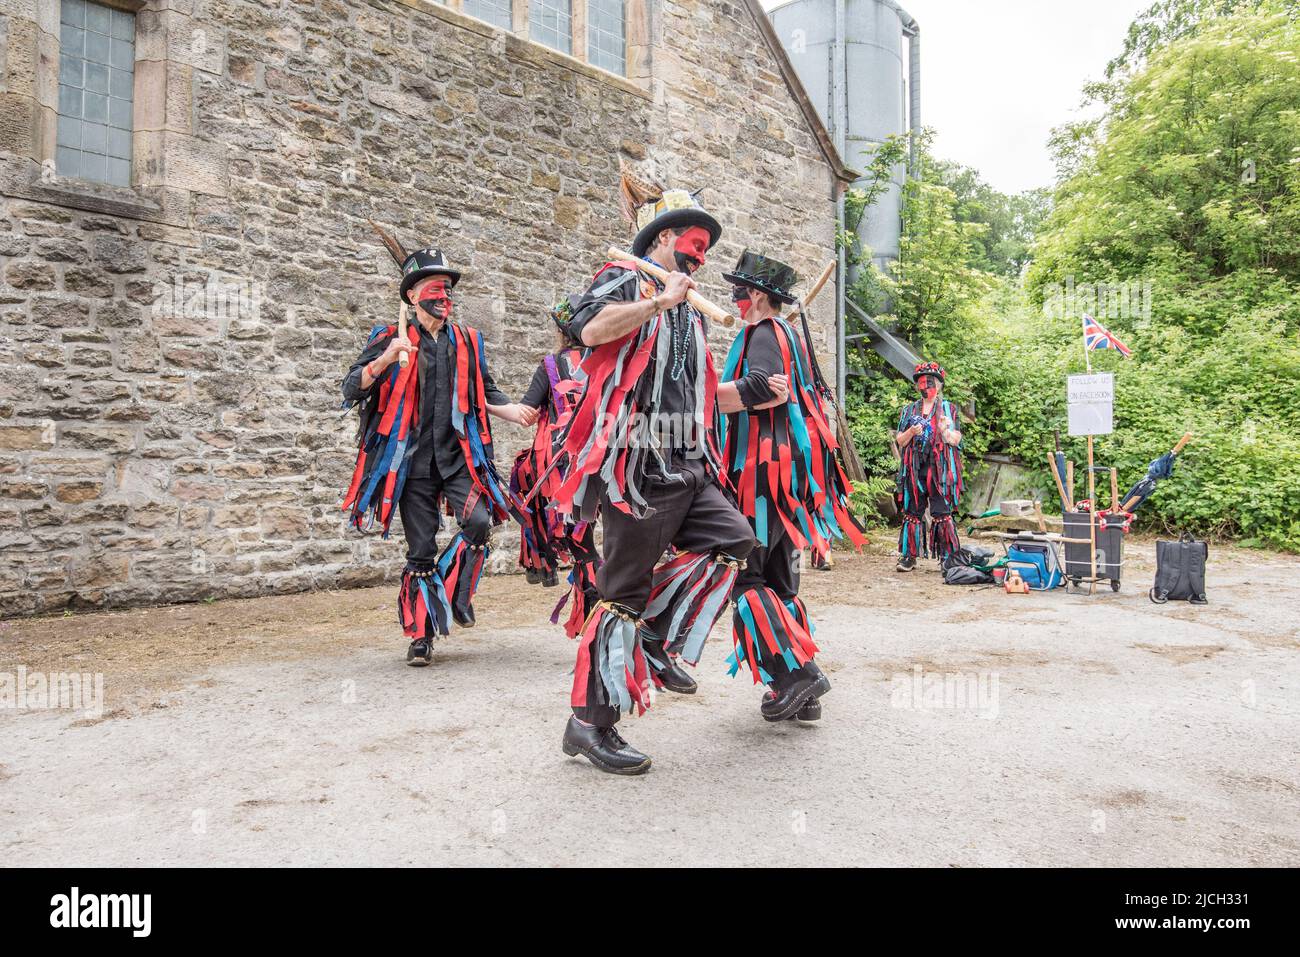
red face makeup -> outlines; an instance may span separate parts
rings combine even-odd
[[[732,300],[736,305],[742,320],[745,319],[753,304],[749,288],[744,286],[734,286],[732,290]]]
[[[420,292],[416,303],[432,317],[446,322],[451,316],[453,306],[450,288],[445,280],[435,279],[427,284]]]
[[[938,393],[938,381],[936,377],[931,375],[924,375],[919,378],[917,382],[917,389],[927,398],[932,398]]]
[[[691,226],[675,239],[674,252],[679,268],[688,273],[694,273],[705,263],[705,257],[710,245],[710,234],[704,227]]]

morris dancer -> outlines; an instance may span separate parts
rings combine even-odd
[[[572,409],[582,389],[581,350],[573,347],[566,328],[572,319],[572,305],[567,299],[550,312],[558,336],[555,350],[541,361],[520,404],[539,413],[533,444],[518,454],[511,476],[511,490],[522,499],[532,494],[521,530],[519,562],[530,584],[540,583],[548,587],[558,584],[558,567],[562,561],[571,562],[570,591],[557,605],[551,620],[556,624],[566,602],[573,601],[565,629],[570,638],[576,637],[597,599],[595,577],[599,562],[594,539],[594,523],[588,521],[570,522],[551,507],[551,499],[560,483],[560,473],[550,468]]]
[[[794,718],[809,722],[821,718],[820,698],[831,685],[814,660],[813,626],[798,593],[802,549],[810,548],[815,558],[826,558],[833,539],[846,537],[859,548],[867,542],[861,526],[847,508],[852,488],[840,465],[828,410],[801,334],[779,315],[782,306],[795,302],[791,289],[798,279],[791,266],[745,250],[733,272],[724,274],[745,325],[729,353],[719,394],[720,409],[727,414],[724,459],[741,508],[753,526],[758,543],[734,585],[732,676],[747,663],[755,681],[770,686],[759,707],[764,719],[774,722]]]
[[[925,362],[915,366],[913,380],[921,397],[907,406],[901,414],[896,439],[900,452],[897,493],[903,514],[897,571],[908,572],[914,569],[919,556],[933,557],[942,560],[960,548],[954,517],[963,485],[960,446],[962,434],[956,427],[956,407],[941,396],[946,372],[937,362]],[[928,504],[932,524],[927,544],[925,515]]]
[[[705,320],[686,300],[695,273],[720,235],[722,227],[683,190],[667,191],[623,177],[624,211],[639,227],[631,251],[671,273],[663,284],[638,271],[636,262],[610,262],[600,268],[574,314],[570,334],[591,351],[581,366],[588,382],[568,428],[561,453],[568,457],[554,500],[557,508],[579,520],[601,515],[604,557],[597,578],[600,600],[582,631],[563,749],[570,756],[582,754],[603,771],[632,775],[647,772],[652,760],[622,739],[615,726],[622,712],[650,705],[651,683],[679,693],[694,693],[696,685],[676,661],[698,662],[706,634],[724,609],[738,570],[755,543],[751,528],[726,495],[717,438],[717,377],[707,345]],[[655,567],[670,544],[678,556]]]
[[[342,384],[344,405],[360,404],[360,449],[353,478],[343,504],[353,525],[361,530],[368,514],[388,537],[394,502],[398,503],[407,544],[407,560],[398,595],[399,620],[410,643],[406,659],[409,665],[424,666],[432,661],[432,639],[448,634],[451,621],[468,628],[475,623],[472,600],[488,556],[489,529],[516,510],[494,466],[489,414],[529,427],[536,419],[536,410],[514,404],[496,387],[487,366],[481,332],[452,321],[452,290],[460,277],[439,249],[427,248],[402,256],[400,294],[416,315],[403,341],[396,326],[377,326]],[[436,549],[440,499],[455,516],[460,529],[439,555]],[[384,238],[395,258],[394,241]]]

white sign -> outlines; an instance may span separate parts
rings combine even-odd
[[[1113,375],[1109,373],[1068,375],[1067,383],[1068,405],[1068,435],[1078,436],[1110,434],[1113,430],[1113,408],[1114,390]]]

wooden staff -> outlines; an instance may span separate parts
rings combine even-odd
[[[1062,544],[1089,544],[1089,539],[1075,538],[1052,532],[1003,532],[977,528],[968,533],[975,537],[993,537],[1003,539],[1026,539],[1036,541],[1044,541]]]
[[[836,266],[836,261],[832,260],[826,266],[807,294],[799,301],[795,303],[792,310],[786,318],[790,319],[797,315],[807,307],[816,297],[828,281]]]
[[[1073,498],[1074,482],[1074,467],[1072,461],[1066,461],[1066,483],[1068,491],[1067,501],[1070,512],[1075,510],[1075,502]]]
[[[825,381],[817,362],[806,310],[829,280],[838,263],[832,259],[824,268],[806,295],[794,304],[793,310],[785,317],[788,322],[798,316],[802,322],[803,336],[817,386],[829,395],[835,412],[835,430],[841,463],[850,482],[866,482],[866,473],[853,441],[850,427],[842,405],[830,384]],[[896,456],[898,451],[894,444]]]
[[[1061,477],[1057,470],[1053,452],[1049,449],[1047,455],[1048,457],[1049,469],[1054,479],[1062,504],[1063,510],[1070,510],[1070,500],[1066,494]]]
[[[402,342],[409,342],[407,329],[408,319],[408,305],[404,300],[401,304],[399,313],[398,336]],[[405,369],[410,361],[407,352],[402,352],[399,356],[399,367]]]
[[[1096,506],[1093,437],[1090,433],[1087,437],[1088,476],[1087,484],[1090,504],[1089,511],[1089,527],[1091,576],[1089,594],[1094,594],[1097,576],[1096,565]]]
[[[706,299],[694,290],[689,290],[686,297],[693,307],[710,319],[729,327],[735,324],[735,318],[727,312]],[[670,273],[656,264],[638,258],[624,250],[612,246],[607,249],[607,255],[618,261],[630,260],[634,262],[639,270],[661,280],[666,280]]]
[[[1118,476],[1117,468],[1113,467],[1110,470],[1111,500],[1111,511],[1114,512],[1117,510],[1119,504],[1118,493]]]

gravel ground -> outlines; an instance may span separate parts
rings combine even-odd
[[[12,865],[620,865],[1300,865],[1300,639],[1297,632],[1300,560],[1225,547],[1212,553],[1208,608],[1148,602],[1153,548],[1135,542],[1121,594],[1007,596],[998,590],[944,587],[933,569],[898,576],[883,551],[845,558],[831,572],[807,572],[805,590],[833,686],[820,724],[765,724],[757,714],[759,692],[745,676],[727,679],[722,663],[731,642],[721,625],[706,651],[695,697],[660,695],[650,714],[624,723],[625,736],[655,759],[644,778],[613,778],[559,752],[575,646],[544,620],[557,594],[506,576],[487,579],[477,605],[479,626],[442,642],[429,669],[405,668],[389,588],[0,622],[0,673],[102,672],[103,711],[0,708],[0,847]]]

